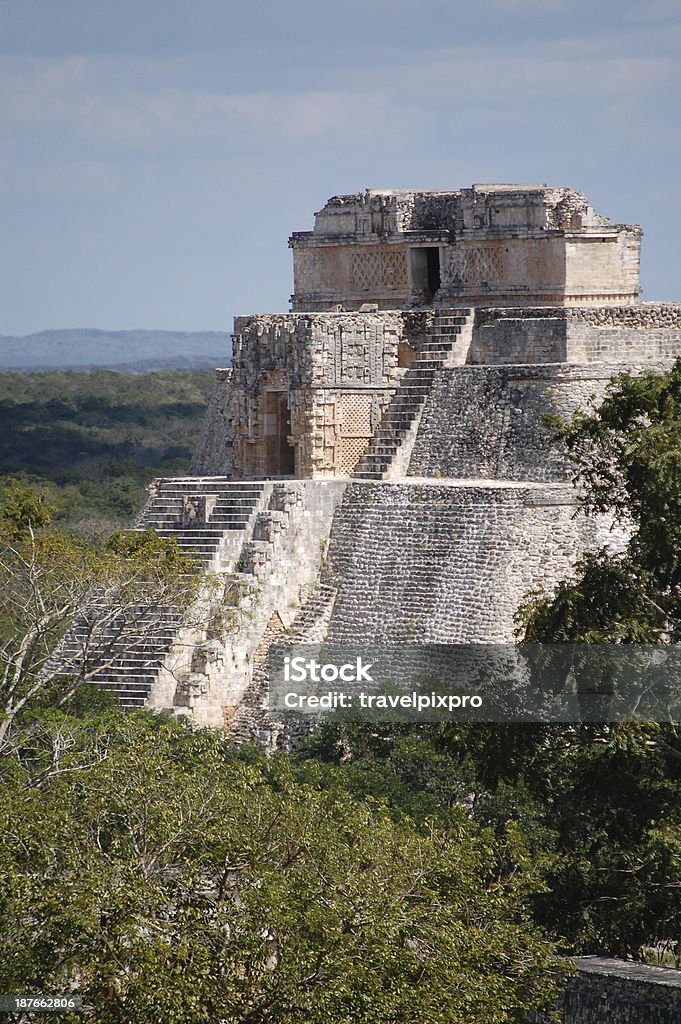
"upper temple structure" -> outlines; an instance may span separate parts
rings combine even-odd
[[[172,710],[202,724],[223,727],[237,737],[277,745],[286,731],[264,708],[270,647],[278,641],[378,644],[508,643],[514,639],[514,615],[527,592],[564,580],[583,551],[621,544],[625,534],[606,516],[577,516],[570,464],[543,421],[546,412],[571,413],[598,403],[615,372],[668,367],[681,352],[681,305],[639,302],[640,227],[610,222],[576,190],[542,185],[479,185],[452,191],[375,190],[331,198],[315,218],[314,229],[291,235],[294,271],[292,311],[236,317],[231,367],[220,369],[191,476],[156,480],[136,526],[176,538],[181,548],[195,556],[223,598],[207,597],[192,625],[159,608],[156,649],[127,647],[97,680],[128,705]]]
[[[315,217],[313,232],[295,232],[289,241],[293,254],[295,292],[292,297],[293,311],[328,311],[335,303],[348,310],[359,310],[369,302],[381,309],[405,309],[434,303],[507,306],[534,305],[626,304],[638,299],[641,230],[638,226],[615,224],[597,213],[581,193],[568,189],[538,185],[478,185],[452,192],[426,192],[406,190],[368,190],[364,193],[332,197]]]
[[[567,188],[542,185],[479,185],[455,191],[374,190],[331,198],[316,216],[314,230],[292,234],[294,289],[291,314],[261,314],[236,318],[231,369],[220,374],[211,426],[194,464],[198,470],[241,478],[292,476],[303,478],[349,477],[390,478],[405,472],[407,453],[439,369],[468,365],[580,362],[596,337],[593,309],[604,310],[598,325],[626,326],[637,321],[641,230],[637,225],[616,224],[597,213],[582,194]]]

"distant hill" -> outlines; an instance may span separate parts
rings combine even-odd
[[[99,367],[131,373],[158,371],[166,369],[189,369],[198,370],[231,365],[231,342],[229,333],[216,331],[200,332],[183,332],[147,330],[110,331],[86,328],[78,329],[48,330],[20,337],[0,335],[0,370],[34,371],[75,369],[84,370]]]

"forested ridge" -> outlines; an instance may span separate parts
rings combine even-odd
[[[154,476],[185,474],[199,437],[213,382],[212,371],[169,371],[131,376],[103,369],[86,373],[63,371],[30,374],[0,373],[0,475],[20,477],[48,488],[60,507],[57,520],[83,531],[100,531],[126,525],[144,501],[144,487]]]

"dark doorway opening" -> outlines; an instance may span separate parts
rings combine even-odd
[[[295,449],[288,443],[288,438],[291,433],[291,426],[290,411],[288,401],[288,395],[280,395],[278,411],[279,441],[279,475],[294,475],[295,471]]]
[[[425,247],[417,247],[410,249],[410,264],[413,293],[421,294],[425,297],[426,301],[430,301],[441,286],[440,251],[439,246],[429,246]]]
[[[291,432],[290,412],[287,392],[269,391],[265,395],[265,471],[268,476],[295,476],[295,449],[287,442]]]

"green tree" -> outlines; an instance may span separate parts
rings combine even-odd
[[[549,875],[550,895],[543,897],[542,916],[561,917],[566,933],[579,948],[642,957],[646,944],[681,938],[681,860],[681,744],[676,723],[641,725],[599,725],[515,731],[524,747],[516,762],[515,784],[523,783],[546,808],[544,818],[554,830],[554,865]],[[582,557],[572,578],[560,583],[552,593],[533,594],[517,616],[523,639],[530,642],[631,643],[679,642],[681,638],[681,359],[670,370],[614,377],[598,410],[590,413],[579,412],[568,422],[558,417],[549,418],[558,438],[563,441],[572,460],[585,514],[612,514],[630,535],[620,555],[603,550]]]
[[[116,527],[125,526],[144,500],[144,486],[155,476],[174,475],[186,472],[199,439],[207,403],[214,384],[214,375],[207,371],[171,371],[131,375],[96,369],[92,372],[0,373],[0,474],[18,476],[46,488],[59,499],[57,522],[90,538],[101,538]]]
[[[4,482],[0,495],[0,542],[7,544],[16,543],[26,539],[32,531],[38,531],[51,525],[57,506],[49,500],[45,492],[17,479],[10,478]]]
[[[519,619],[526,641],[640,643],[681,640],[681,359],[672,368],[665,372],[646,371],[635,377],[625,373],[614,377],[599,408],[591,413],[578,412],[569,422],[557,417],[548,417],[558,439],[563,441],[575,468],[574,479],[580,490],[580,502],[585,513],[610,513],[631,532],[623,554],[614,555],[604,550],[581,559],[574,578],[561,584],[552,595],[536,595],[521,610]]]
[[[170,610],[174,616],[189,614],[199,591],[200,581],[194,562],[182,556],[174,543],[159,539],[153,532],[114,536],[100,549],[51,527],[50,509],[40,493],[22,484],[10,485],[0,509],[0,749],[9,742],[16,724],[38,708],[65,706],[79,689],[116,658],[121,649],[154,634],[160,616]]]
[[[419,830],[407,818],[397,823],[377,801],[356,801],[341,790],[298,779],[287,758],[259,765],[234,759],[220,734],[193,733],[176,723],[138,715],[73,721],[58,713],[45,721],[23,762],[6,760],[0,806],[0,985],[4,991],[65,991],[74,983],[85,1002],[85,1022],[139,1024],[211,1022],[293,1024],[386,1024],[467,1024],[472,1020],[524,1022],[527,1010],[550,1003],[557,985],[553,971],[566,965],[528,919],[527,900],[538,882],[514,831],[499,845],[460,811],[448,832],[432,824]],[[57,735],[64,754],[55,767],[53,752]]]

